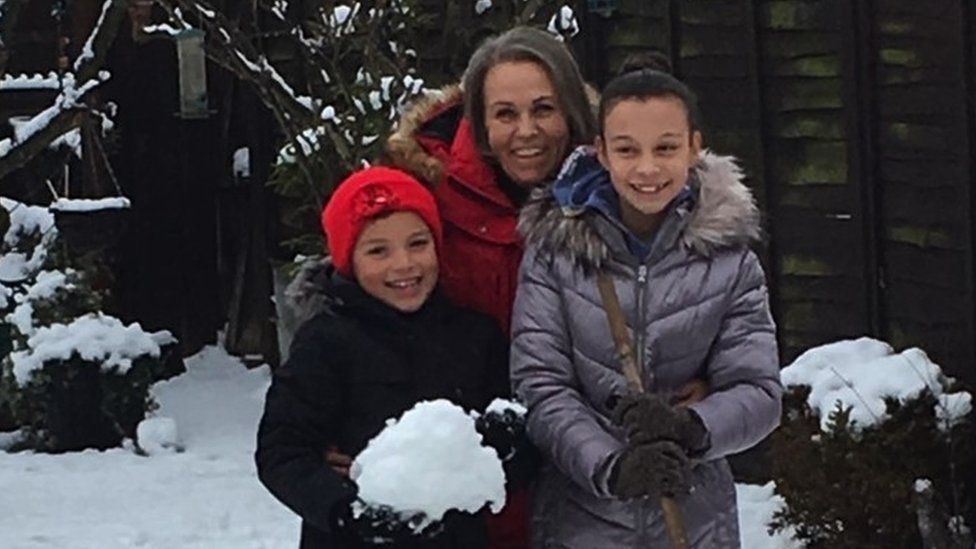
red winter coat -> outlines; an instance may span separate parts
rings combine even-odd
[[[476,145],[470,123],[463,116],[460,88],[451,87],[419,103],[402,118],[398,130],[389,140],[388,153],[393,164],[412,173],[430,184],[438,201],[444,227],[444,237],[440,260],[442,288],[455,303],[492,316],[508,335],[517,282],[517,273],[523,250],[522,241],[517,232],[518,209],[497,184],[492,167],[486,163]]]
[[[495,175],[478,150],[470,124],[463,116],[462,92],[454,85],[420,102],[403,116],[397,131],[388,141],[387,152],[391,164],[412,173],[430,185],[437,199],[443,223],[443,243],[439,258],[441,287],[454,303],[486,314],[497,320],[505,333],[509,333],[519,265],[523,251],[522,241],[517,232],[518,209],[496,183]],[[511,492],[505,509],[499,514],[487,517],[490,549],[529,549],[529,499],[527,490]]]

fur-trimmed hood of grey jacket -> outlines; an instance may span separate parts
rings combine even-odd
[[[773,430],[779,421],[781,391],[776,342],[763,271],[749,244],[761,238],[758,210],[734,160],[705,152],[689,179],[688,189],[670,206],[645,259],[638,259],[631,251],[623,225],[600,207],[593,194],[611,183],[589,153],[579,151],[569,158],[554,185],[537,191],[521,214],[520,227],[527,244],[513,316],[512,375],[515,392],[529,407],[528,433],[549,461],[537,491],[533,529],[534,546],[570,548],[667,546],[667,538],[656,499],[622,501],[610,496],[606,483],[611,467],[626,443],[624,434],[608,420],[610,402],[627,390],[596,282],[596,271],[612,273],[646,389],[667,395],[695,377],[706,379],[712,392],[702,401],[691,405],[709,431],[710,447],[695,470],[693,494],[679,498],[693,548],[739,546],[733,481],[724,456],[751,447]]]

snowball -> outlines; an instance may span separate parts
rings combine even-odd
[[[149,455],[178,451],[181,449],[179,441],[177,426],[174,419],[166,417],[154,417],[145,419],[138,424],[136,434],[139,447]]]
[[[476,13],[480,15],[492,7],[492,0],[477,0],[474,8]]]
[[[923,478],[915,479],[914,486],[914,491],[917,493],[922,493],[927,491],[932,488],[932,484],[931,480]]]
[[[418,533],[434,521],[439,521],[448,510],[455,509],[474,513],[489,504],[493,512],[499,512],[505,503],[505,478],[501,463],[493,449],[481,446],[481,436],[475,429],[474,420],[461,408],[445,399],[419,403],[397,420],[388,420],[387,427],[369,442],[365,450],[357,456],[350,470],[351,477],[359,485],[359,497],[368,504],[389,506],[406,516],[422,511],[426,516],[425,521],[411,525]]]

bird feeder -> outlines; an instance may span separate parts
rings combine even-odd
[[[204,43],[205,33],[198,29],[184,29],[175,34],[174,38],[176,42],[179,68],[180,110],[178,116],[185,119],[199,119],[206,118],[211,114],[208,107],[206,73],[206,59],[204,49]]]

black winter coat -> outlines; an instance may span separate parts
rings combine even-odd
[[[334,515],[356,495],[355,485],[331,469],[324,460],[324,451],[331,445],[355,457],[384,426],[388,418],[397,417],[421,400],[446,398],[468,410],[483,410],[493,398],[508,396],[508,342],[493,320],[486,316],[454,306],[436,290],[420,310],[410,314],[401,313],[370,296],[356,284],[333,273],[325,290],[327,308],[300,327],[292,344],[288,360],[274,374],[259,427],[256,457],[259,478],[269,491],[303,519],[301,549],[319,549],[372,547],[335,528]],[[450,512],[445,518],[443,533],[432,539],[418,539],[415,543],[381,546],[402,549],[476,549],[487,546],[482,517]]]

